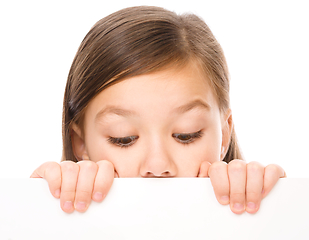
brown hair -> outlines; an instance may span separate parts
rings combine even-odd
[[[227,64],[221,47],[204,21],[195,15],[191,14],[178,15],[173,12],[157,7],[150,7],[144,6],[127,8],[114,13],[102,19],[95,24],[84,38],[75,56],[69,73],[64,96],[63,109],[63,155],[62,160],[71,160],[77,162],[72,148],[71,135],[72,123],[77,123],[83,130],[83,123],[84,113],[88,103],[104,89],[126,78],[160,70],[171,65],[182,66],[193,60],[198,61],[209,78],[219,105],[220,111],[226,111],[229,107],[229,80]],[[225,162],[242,158],[238,146],[234,129],[233,129],[227,154],[224,159]]]

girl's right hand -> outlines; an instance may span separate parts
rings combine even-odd
[[[62,210],[67,213],[72,213],[75,209],[79,212],[85,212],[88,208],[92,199],[97,202],[101,202],[108,193],[113,182],[115,172],[113,164],[105,160],[94,162],[87,160],[76,163],[72,161],[64,161],[59,164],[55,162],[47,162],[43,164],[34,171],[30,177],[33,178],[43,178],[47,180],[50,191],[55,198],[60,198],[60,202]]]

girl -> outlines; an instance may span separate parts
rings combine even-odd
[[[244,212],[254,213],[258,211],[261,199],[267,195],[279,178],[286,176],[284,170],[276,165],[263,166],[256,162],[245,163],[241,155],[236,138],[229,101],[229,79],[227,66],[221,47],[206,24],[195,15],[179,15],[158,7],[133,7],[121,10],[106,17],[96,23],[83,40],[77,52],[70,70],[65,91],[63,110],[63,158],[61,163],[49,162],[43,164],[30,176],[36,178],[45,178],[54,197],[59,198],[63,211],[70,213],[75,209],[80,212],[86,211],[92,199],[98,202],[102,201],[110,189],[114,177],[210,177],[218,201],[222,204],[229,204],[232,211],[238,214]]]

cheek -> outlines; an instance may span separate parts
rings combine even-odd
[[[221,138],[211,138],[205,143],[204,148],[205,149],[204,154],[205,154],[203,159],[205,159],[202,161],[207,161],[211,163],[213,163],[217,161],[220,161],[221,145]]]
[[[213,163],[220,160],[221,146],[222,141],[221,132],[219,128],[213,128],[213,131],[206,131],[203,137],[190,145],[186,146],[182,146],[178,147],[178,151],[174,151],[174,158],[179,170],[179,176],[186,176],[191,177],[196,176],[199,170],[200,166],[202,162],[207,161]]]
[[[139,154],[136,153],[136,149],[131,149],[127,148],[129,149],[115,149],[106,151],[106,156],[108,161],[112,162],[119,176],[120,177],[124,178],[125,177],[139,177],[140,173],[139,172],[141,160]]]
[[[221,150],[222,140],[222,132],[221,128],[219,124],[218,123],[215,127],[211,128],[211,131],[205,136],[205,140],[204,145],[207,152],[205,158],[207,162],[213,163],[217,161],[220,161]]]
[[[201,143],[196,143],[195,146],[191,146],[186,149],[185,150],[186,146],[184,146],[184,149],[176,154],[174,154],[175,163],[177,166],[179,172],[178,173],[179,177],[193,177],[197,176],[198,173],[202,162],[207,161],[211,163],[215,162],[220,160],[219,147],[215,144],[209,144],[209,142],[206,146],[205,142],[199,142]]]
[[[98,138],[93,138],[87,142],[87,152],[91,161],[97,162],[103,160],[109,161],[113,164],[115,169],[120,177],[138,177],[139,162],[137,160],[136,154],[134,149],[126,148],[128,149],[121,149],[117,147],[112,146],[108,143],[106,139]]]

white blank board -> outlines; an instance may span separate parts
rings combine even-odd
[[[112,187],[105,200],[101,203],[92,202],[87,212],[67,214],[61,211],[59,200],[52,197],[48,190],[47,181],[40,179],[0,179],[0,239],[8,240],[31,239],[67,239],[178,239],[221,239],[235,239],[239,240],[256,239],[271,240],[278,239],[283,240],[288,239],[309,240],[309,179],[280,179],[270,194],[262,201],[261,208],[258,213],[252,215],[247,213],[237,215],[231,212],[228,206],[222,206],[217,202],[209,179],[205,178],[144,179],[131,178],[115,179]]]

